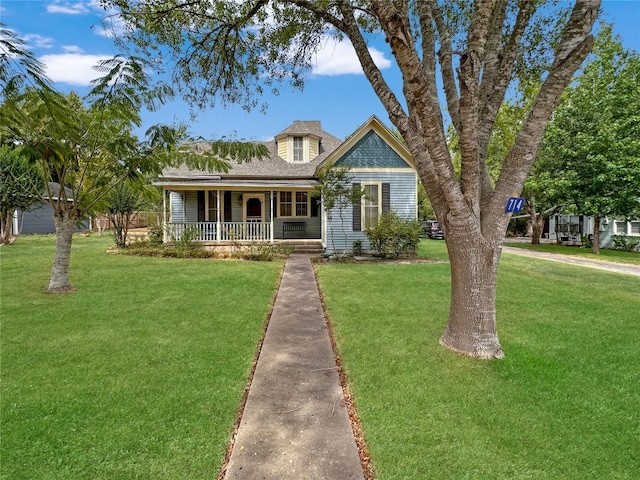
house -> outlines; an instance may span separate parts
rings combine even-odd
[[[594,230],[594,217],[583,215],[573,215],[557,214],[549,218],[549,238],[566,244],[577,245],[581,245],[584,237],[592,238]],[[617,235],[623,235],[636,237],[640,237],[640,219],[632,219],[604,217],[600,219],[600,248],[613,248],[613,237]]]
[[[191,170],[185,166],[165,169],[157,182],[163,189],[165,205],[165,243],[177,238],[188,228],[196,230],[196,241],[208,246],[217,247],[256,242],[314,242],[329,250],[351,250],[354,241],[360,240],[365,251],[370,245],[364,231],[386,210],[393,210],[402,217],[417,219],[417,192],[418,178],[415,166],[405,145],[377,117],[373,116],[344,141],[324,131],[319,121],[295,121],[265,144],[270,152],[270,157],[239,164],[233,163],[228,173]],[[342,215],[327,215],[323,208],[322,200],[312,195],[318,180],[318,172],[334,165],[338,167],[348,166],[354,183],[360,185],[366,192],[361,201]]]
[[[53,209],[49,203],[38,200],[31,210],[26,211],[18,210],[14,211],[13,224],[13,235],[26,234],[36,234],[55,233],[55,227],[53,219]],[[87,230],[89,227],[89,222],[83,219],[75,228],[75,232]],[[48,192],[60,192],[60,183],[50,182]],[[65,186],[65,193],[68,200],[66,201],[72,202],[73,191]],[[45,200],[47,197],[47,190],[41,195]],[[54,196],[54,201],[58,198]]]

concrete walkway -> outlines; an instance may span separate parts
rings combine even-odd
[[[362,469],[336,369],[336,364],[309,255],[293,254],[287,261],[239,427],[225,475],[225,480],[299,480],[303,479],[330,480],[364,479]]]
[[[570,264],[603,270],[611,272],[631,275],[640,276],[640,266],[635,265],[625,264],[589,259],[575,256],[535,251],[523,249],[515,247],[503,247],[503,252],[506,253],[514,254]]]

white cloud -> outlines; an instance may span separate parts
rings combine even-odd
[[[57,14],[77,15],[81,15],[89,13],[90,11],[85,2],[64,2],[59,0],[47,5],[46,9],[48,13]]]
[[[313,69],[313,74],[320,75],[334,76],[346,74],[364,74],[355,51],[351,43],[347,40],[339,41],[330,38],[325,41],[321,50],[317,52]],[[376,65],[381,69],[385,69],[391,66],[390,60],[385,57],[384,53],[370,46],[369,51]]]
[[[78,46],[74,45],[68,45],[62,47],[65,52],[68,53],[75,53],[79,54],[84,52],[82,48]]]
[[[102,55],[92,55],[76,53],[67,53],[63,54],[44,55],[38,59],[46,65],[46,74],[52,81],[77,86],[89,86],[91,81],[100,76],[99,72],[95,71],[92,67],[109,57]]]
[[[34,48],[53,48],[54,39],[50,37],[46,37],[38,34],[26,34],[23,38],[26,44]]]

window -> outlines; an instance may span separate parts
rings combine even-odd
[[[284,217],[292,216],[292,192],[283,191],[278,195],[280,195],[279,216]]]
[[[640,221],[630,221],[630,229],[629,231],[630,235],[640,235]]]
[[[308,192],[296,192],[296,212],[295,216],[301,216],[305,217],[308,216]]]
[[[615,221],[615,232],[618,234],[625,234],[627,233],[626,229],[627,225],[626,226],[626,221]]]
[[[301,162],[304,160],[303,153],[303,138],[301,137],[293,137],[293,161],[296,162]]]
[[[308,192],[303,192],[281,191],[279,194],[279,211],[278,216],[283,217],[309,217],[310,207],[310,196]]]
[[[364,230],[370,227],[374,227],[377,223],[380,213],[381,208],[380,205],[380,184],[361,184],[364,191],[364,196],[362,202],[363,211],[362,220],[362,229]]]

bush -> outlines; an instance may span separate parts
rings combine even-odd
[[[239,258],[244,258],[249,260],[262,261],[271,261],[275,258],[287,258],[292,252],[294,248],[276,244],[257,243],[252,243],[252,244],[243,250],[239,250],[233,255]]]
[[[190,225],[185,228],[182,232],[177,235],[172,235],[172,241],[176,249],[183,250],[191,250],[195,248],[195,247],[193,242],[198,239],[200,233],[200,229],[195,225]]]
[[[391,211],[384,214],[380,217],[376,226],[366,230],[366,234],[370,241],[371,247],[381,258],[397,258],[401,255],[408,255],[412,256],[416,254],[421,228],[419,224],[416,220],[403,218]]]
[[[358,239],[353,242],[353,255],[358,256],[362,255],[362,240]]]
[[[619,235],[613,235],[612,238],[614,249],[619,250],[630,252],[636,251],[640,245],[640,238],[629,237],[623,234]]]

